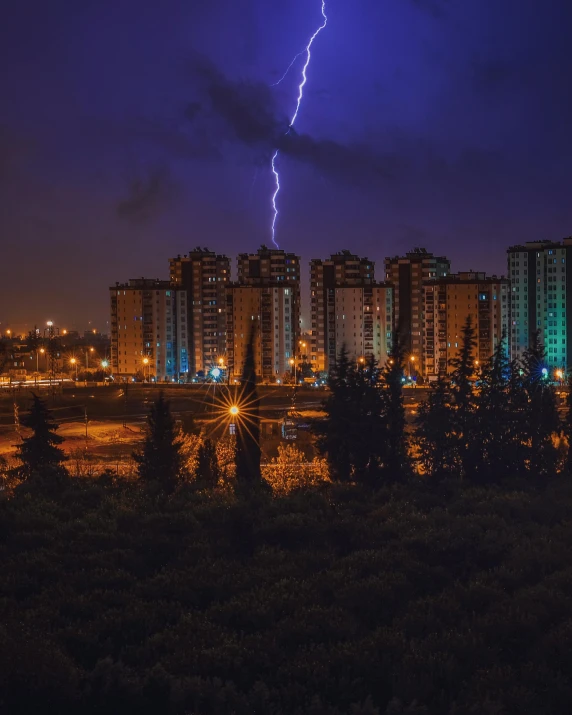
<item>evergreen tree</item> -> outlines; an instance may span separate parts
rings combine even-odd
[[[384,472],[386,479],[393,481],[402,479],[410,473],[410,465],[404,403],[403,398],[403,362],[404,358],[399,333],[395,333],[393,337],[393,344],[391,353],[382,375],[382,419],[384,426],[384,432],[379,436],[384,440],[383,451]]]
[[[476,431],[476,406],[474,386],[475,370],[475,364],[474,351],[476,346],[475,331],[472,322],[471,316],[468,316],[461,332],[461,349],[458,357],[451,361],[451,365],[454,369],[451,375],[451,389],[454,406],[454,430],[457,453],[462,476],[470,479],[474,478],[478,456],[479,446],[474,438]]]
[[[217,486],[220,476],[220,472],[216,450],[215,446],[209,438],[205,438],[200,443],[197,454],[197,479],[200,485],[211,489]]]
[[[254,355],[254,328],[251,332],[241,378],[241,384],[239,412],[236,428],[236,449],[235,458],[237,483],[246,486],[256,486],[262,483],[260,464],[261,456],[260,437],[259,399],[256,387],[256,379]]]
[[[550,383],[545,361],[545,350],[538,331],[531,335],[529,346],[523,355],[522,362],[524,376],[522,382],[526,401],[524,405],[522,425],[523,431],[523,440],[527,457],[526,462],[528,469],[534,476],[555,474],[558,456],[556,447],[553,441],[553,436],[560,430],[560,422],[558,414],[554,390]]]
[[[563,436],[566,438],[568,445],[564,467],[564,471],[569,475],[572,475],[572,371],[568,372],[567,380],[568,392],[566,398],[566,414],[563,423]]]
[[[515,416],[513,412],[515,406],[511,389],[511,369],[506,352],[506,344],[503,339],[498,344],[493,355],[481,372],[476,402],[477,406],[476,423],[472,441],[480,446],[479,450],[474,452],[475,462],[474,473],[475,479],[484,483],[496,482],[516,471],[514,441],[518,438],[515,433]]]
[[[32,430],[32,434],[24,439],[18,449],[18,455],[22,463],[22,476],[27,480],[40,480],[47,486],[60,486],[67,476],[67,472],[63,464],[67,458],[59,446],[63,442],[63,438],[56,434],[58,425],[51,420],[50,413],[44,401],[36,395],[32,394],[33,401],[30,411],[21,418],[21,425]]]
[[[359,362],[355,367],[351,364],[348,375],[349,391],[349,401],[348,412],[351,416],[351,422],[347,436],[350,440],[350,457],[353,469],[353,478],[357,481],[363,482],[373,485],[378,481],[383,460],[385,443],[384,436],[385,431],[383,394],[380,383],[380,372],[374,357],[370,356],[367,363]]]
[[[443,375],[439,375],[438,379],[432,386],[427,401],[421,405],[416,423],[417,427],[416,436],[419,455],[419,460],[425,474],[437,480],[453,476],[458,476],[460,467],[457,456],[452,398],[449,386]]]
[[[344,481],[350,480],[352,475],[352,420],[353,410],[350,374],[352,371],[345,345],[342,345],[335,365],[330,368],[328,380],[330,394],[324,405],[327,418],[316,425],[316,431],[318,435],[317,446],[319,450],[327,459],[333,480]]]
[[[165,492],[170,493],[175,489],[181,470],[181,446],[177,439],[178,433],[170,408],[169,402],[165,400],[162,393],[151,406],[147,422],[146,436],[142,451],[134,453],[133,456],[138,466],[139,477],[144,481],[161,487]]]

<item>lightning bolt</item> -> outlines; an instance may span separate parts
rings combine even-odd
[[[292,130],[298,116],[303,98],[304,88],[307,82],[307,71],[309,67],[311,59],[311,49],[314,42],[318,36],[327,25],[328,19],[325,11],[326,5],[326,0],[321,0],[321,12],[323,21],[310,38],[304,50],[296,55],[279,81],[272,86],[275,86],[281,83],[288,73],[300,55],[306,55],[306,59],[302,69],[302,78],[298,88],[298,95],[295,110],[289,123],[287,134]],[[275,182],[275,189],[271,200],[273,212],[273,216],[271,228],[272,241],[277,248],[279,247],[276,241],[276,226],[278,215],[277,199],[281,189],[279,173],[277,167],[277,160],[279,156],[278,148],[273,155],[271,161],[271,167]]]
[[[282,76],[278,81],[270,85],[271,87],[275,87],[277,86],[285,79],[293,65],[294,65],[297,59],[304,54],[305,50],[302,50],[302,51],[295,55],[295,56]]]

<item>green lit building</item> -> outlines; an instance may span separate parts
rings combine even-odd
[[[531,336],[535,331],[539,331],[546,350],[548,367],[555,369],[565,369],[572,364],[572,356],[568,331],[568,318],[572,310],[572,236],[560,242],[547,241],[529,242],[509,247],[508,252],[508,273],[511,283],[511,305],[510,352],[512,360],[520,358],[527,347]]]

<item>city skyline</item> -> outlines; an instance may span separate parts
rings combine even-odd
[[[199,8],[175,0],[143,12],[130,0],[117,9],[112,3],[84,4],[71,14],[65,2],[46,5],[35,0],[24,9],[12,4],[4,17],[0,33],[5,59],[0,74],[5,101],[0,112],[0,233],[3,249],[0,288],[0,322],[18,324],[51,319],[84,329],[90,321],[105,330],[107,287],[129,266],[131,275],[156,276],[162,255],[183,253],[198,242],[230,255],[270,243],[271,147],[290,112],[300,72],[292,71],[278,87],[273,86],[320,22],[320,5],[296,0],[277,8],[259,0],[220,1]],[[295,132],[281,148],[280,246],[308,260],[348,247],[377,262],[420,245],[449,257],[457,269],[504,273],[506,245],[569,235],[572,218],[567,185],[572,146],[569,128],[572,105],[565,80],[572,53],[567,36],[572,8],[558,0],[550,0],[539,13],[534,3],[519,4],[517,16],[509,0],[453,4],[437,0],[365,1],[357,11],[352,3],[328,2],[328,26],[315,46],[304,101]],[[27,290],[20,290],[22,274],[27,277]],[[47,314],[36,314],[40,301]]]

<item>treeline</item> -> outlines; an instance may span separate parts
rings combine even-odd
[[[475,484],[494,484],[510,477],[529,477],[536,480],[572,469],[572,451],[568,447],[572,433],[572,394],[568,393],[566,418],[560,420],[555,388],[547,379],[545,352],[537,333],[532,336],[531,343],[520,361],[508,362],[505,345],[500,344],[484,366],[476,360],[474,329],[469,319],[463,327],[461,349],[448,378],[441,376],[433,385],[428,398],[421,406],[412,430],[406,425],[402,386],[404,356],[397,340],[386,367],[380,371],[374,362],[353,364],[343,349],[330,379],[331,396],[326,403],[327,419],[318,426],[318,448],[327,456],[333,480],[364,482],[372,486],[409,479],[413,475],[434,481],[452,478]]]

